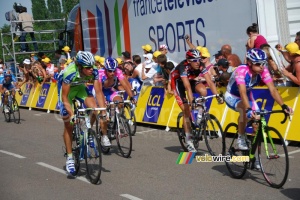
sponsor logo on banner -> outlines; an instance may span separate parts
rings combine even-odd
[[[38,99],[36,106],[36,107],[43,108],[48,94],[50,88],[50,84],[46,83],[44,83],[41,89]]]
[[[22,101],[21,99],[20,105],[21,105],[25,106],[27,103],[30,93],[32,86],[31,84],[27,83],[26,82],[25,89],[23,92]]]
[[[159,117],[159,116],[162,106],[164,95],[164,88],[152,88],[148,99],[146,108],[143,119],[144,122],[151,122],[156,123]]]

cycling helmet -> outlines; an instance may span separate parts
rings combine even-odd
[[[118,66],[118,64],[117,60],[111,57],[107,57],[104,64],[106,70],[108,70],[115,71]]]
[[[93,54],[87,51],[79,51],[76,56],[76,60],[78,64],[82,65],[84,67],[90,67],[94,65],[95,63],[94,57]]]
[[[266,62],[267,57],[266,53],[262,50],[257,48],[252,48],[254,49],[249,49],[246,54],[247,60],[248,58],[251,62],[256,63],[261,63]]]
[[[186,54],[186,59],[199,59],[200,57],[200,52],[196,49],[191,49],[187,51]]]

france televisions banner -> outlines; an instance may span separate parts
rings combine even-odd
[[[43,108],[48,94],[49,92],[50,87],[50,83],[44,83],[42,86],[42,87],[39,94],[38,100],[36,104],[36,107],[41,108]]]

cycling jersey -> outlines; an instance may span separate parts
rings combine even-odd
[[[245,85],[247,90],[247,95],[249,95],[249,93],[255,85],[256,87],[262,80],[265,84],[271,82],[272,82],[272,78],[270,74],[268,69],[265,66],[261,73],[256,75],[255,79],[252,80],[252,75],[253,75],[250,70],[249,66],[245,65],[241,65],[234,71],[229,80],[229,82],[227,86],[227,92],[228,92],[236,96],[240,97],[239,91],[238,89],[238,85]]]
[[[60,93],[59,97],[60,97],[59,107],[60,105],[60,114],[63,116],[68,116],[67,109],[66,111],[65,107],[62,102],[62,91],[60,88],[62,85],[62,83],[68,84],[72,84],[70,86],[70,90],[68,96],[68,100],[71,105],[72,105],[72,100],[75,99],[79,100],[82,104],[88,96],[93,96],[92,92],[86,87],[85,83],[89,81],[99,80],[98,68],[94,66],[93,68],[93,72],[91,76],[87,76],[81,77],[77,66],[76,66],[74,62],[73,64],[68,65],[68,67],[64,69],[63,73],[59,75],[58,80],[58,84]],[[77,85],[72,85],[75,81]]]
[[[16,87],[14,85],[13,82],[14,82],[12,78],[12,76],[9,81],[5,80],[4,76],[3,78],[0,79],[0,85],[2,85],[2,87],[7,88],[5,89],[10,90]]]
[[[100,69],[99,72],[99,80],[102,84],[102,90],[104,95],[106,99],[106,101],[113,101],[114,98],[117,94],[116,89],[113,88],[117,88],[118,84],[118,81],[123,80],[125,77],[122,72],[118,67],[114,73],[114,81],[112,85],[107,86],[105,83],[105,82],[107,79],[107,77],[104,69]],[[94,94],[94,91],[93,92]],[[95,94],[94,95],[95,97]]]
[[[171,87],[174,92],[174,95],[179,106],[183,105],[182,104],[187,102],[185,91],[185,87],[184,86],[181,78],[186,76],[189,80],[191,85],[192,92],[195,93],[195,86],[201,82],[194,80],[196,78],[209,72],[207,70],[201,63],[200,69],[194,70],[189,64],[186,60],[184,60],[178,65],[174,68],[170,74],[171,83]]]
[[[99,72],[99,80],[102,84],[103,89],[110,89],[116,86],[117,86],[118,82],[119,81],[124,79],[125,78],[121,70],[117,68],[115,72],[114,73],[114,83],[112,85],[108,86],[105,85],[105,81],[107,80],[107,77],[104,69],[100,69]]]

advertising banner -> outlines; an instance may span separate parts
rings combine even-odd
[[[46,99],[49,92],[50,87],[50,83],[44,83],[42,86],[42,87],[39,94],[38,100],[36,104],[36,107],[41,108],[43,108],[45,104]]]

